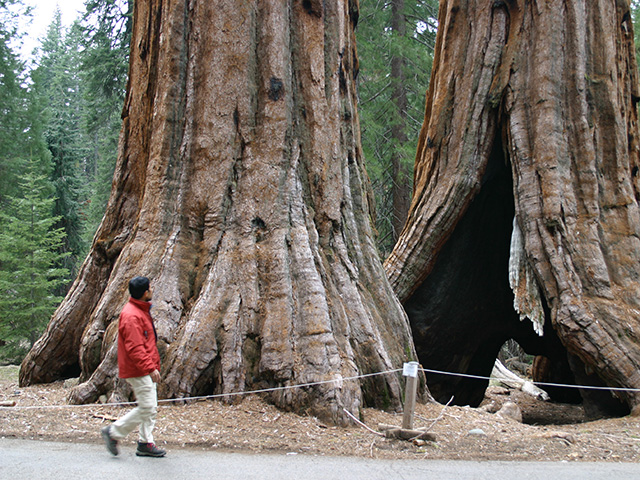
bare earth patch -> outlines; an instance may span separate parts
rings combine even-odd
[[[518,391],[492,387],[487,392],[486,405],[499,406],[509,400],[522,408],[524,421],[538,424],[519,423],[478,408],[445,406],[437,404],[417,405],[415,427],[431,427],[430,431],[436,435],[436,442],[413,442],[383,438],[358,425],[346,428],[325,425],[316,418],[281,411],[253,395],[234,405],[210,400],[183,405],[164,404],[160,407],[155,434],[157,443],[168,450],[182,448],[196,448],[206,450],[238,450],[269,453],[352,456],[393,459],[430,459],[636,462],[640,460],[640,428],[638,418],[628,417],[584,422],[582,409],[578,406],[539,401]],[[66,397],[69,391],[62,382],[19,388],[15,378],[16,370],[7,374],[6,367],[0,367],[0,403],[15,402],[16,407],[0,407],[0,437],[69,442],[100,443],[100,428],[124,414],[130,407],[66,406]],[[375,431],[379,424],[401,425],[403,415],[364,408],[361,420]],[[133,448],[137,436],[133,434],[123,443],[123,448]],[[32,406],[53,406],[58,408],[24,409]]]

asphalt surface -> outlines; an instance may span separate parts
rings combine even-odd
[[[69,480],[120,479],[201,479],[320,480],[394,480],[398,479],[459,480],[500,480],[559,479],[566,480],[605,479],[609,480],[640,479],[640,465],[631,463],[541,462],[495,462],[447,461],[423,459],[411,460],[380,460],[346,457],[331,457],[283,454],[254,454],[184,449],[170,450],[165,458],[136,457],[133,445],[125,445],[117,457],[111,456],[101,444],[56,443],[0,438],[0,479],[61,479]]]

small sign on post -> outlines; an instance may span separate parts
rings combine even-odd
[[[419,366],[418,362],[412,361],[413,362],[404,363],[403,366],[403,376],[417,378],[418,370],[418,366]]]
[[[403,364],[403,374],[406,378],[405,397],[402,428],[410,430],[413,428],[413,421],[417,392],[418,362],[409,362]]]
[[[406,387],[402,428],[390,425],[379,424],[379,429],[383,431],[386,438],[395,438],[414,441],[420,439],[420,440],[435,441],[437,437],[424,428],[419,428],[413,431],[413,421],[417,392],[419,366],[418,362],[408,362],[403,365],[403,374],[406,378]]]

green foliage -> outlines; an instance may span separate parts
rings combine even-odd
[[[81,68],[86,106],[84,113],[85,128],[91,139],[92,151],[87,160],[85,174],[88,186],[87,195],[86,221],[84,235],[85,246],[89,246],[92,238],[103,216],[111,190],[111,183],[116,162],[119,133],[121,122],[120,114],[126,91],[126,87],[132,22],[133,0],[86,0],[86,12],[82,21],[83,29]]]
[[[84,248],[83,241],[83,219],[81,214],[82,190],[83,181],[80,174],[85,160],[89,155],[89,143],[82,127],[82,114],[84,107],[79,69],[80,30],[76,24],[66,33],[61,25],[61,16],[58,9],[42,43],[40,57],[31,75],[34,95],[43,107],[42,114],[45,124],[43,131],[47,146],[52,158],[51,180],[55,191],[54,215],[59,218],[56,227],[63,228],[66,234],[64,243],[61,247],[63,253],[67,253],[62,267],[74,272]]]
[[[11,361],[19,360],[24,351],[36,338],[57,303],[50,290],[56,286],[63,271],[52,268],[48,261],[58,259],[56,251],[59,232],[52,228],[51,201],[53,187],[47,179],[51,172],[50,157],[43,138],[42,105],[29,87],[25,65],[13,51],[13,46],[19,38],[15,14],[29,14],[19,1],[0,1],[0,111],[0,360]]]
[[[378,0],[361,0],[357,35],[360,69],[358,80],[360,113],[363,149],[376,198],[378,245],[383,255],[387,254],[393,246],[393,196],[403,189],[411,189],[412,179],[398,179],[397,172],[412,171],[419,132],[424,118],[425,93],[429,84],[437,24],[438,0],[406,0],[395,5],[405,6],[400,12],[393,12],[393,2],[385,2]],[[400,180],[405,184],[394,189],[394,183]],[[404,20],[404,25],[396,25],[398,17]],[[395,61],[396,69],[392,72],[392,66]],[[399,163],[394,170],[394,160]]]
[[[128,70],[128,61],[131,35],[133,2],[125,0],[86,0],[86,13],[83,19],[83,44],[82,67],[87,87],[87,97],[89,101],[89,125],[94,128],[103,123],[104,117],[112,115],[114,106],[120,108],[124,99]]]
[[[27,89],[23,87],[24,79],[24,65],[13,51],[11,45],[18,37],[15,22],[15,15],[9,8],[17,5],[16,1],[0,1],[0,103],[1,107],[0,112],[0,206],[4,204],[6,196],[11,195],[16,191],[16,178],[15,173],[21,170],[21,157],[24,151],[29,123],[27,108]]]
[[[57,200],[54,213],[61,218],[59,226],[65,229],[66,235],[63,251],[70,253],[64,264],[74,275],[79,265],[87,253],[93,236],[102,218],[109,197],[116,158],[121,120],[120,116],[126,87],[132,7],[132,0],[86,0],[86,14],[66,31],[62,27],[59,14],[55,16],[41,47],[37,66],[32,73],[34,88],[40,98],[45,100],[46,108],[42,111],[46,126],[44,133],[53,159],[52,179],[54,183]]]
[[[125,92],[133,0],[86,0],[87,14],[68,29],[63,27],[59,11],[53,18],[46,35],[30,62],[30,72],[13,49],[19,46],[18,18],[28,16],[29,10],[18,0],[0,0],[0,155],[0,361],[17,361],[37,338],[70,284],[103,215],[110,191],[117,150],[121,110]]]
[[[638,22],[640,22],[640,0],[631,0],[630,6],[631,10],[632,19],[634,26],[634,38],[636,58],[638,61],[640,58],[640,26]]]
[[[27,164],[27,170],[19,176],[18,195],[9,199],[8,204],[0,214],[0,341],[3,346],[3,356],[21,353],[32,346],[43,330],[47,322],[61,299],[54,293],[59,286],[67,280],[68,270],[56,267],[65,254],[59,252],[65,235],[63,229],[53,227],[60,219],[51,214],[55,200],[49,196],[50,187],[48,179],[43,175],[38,173],[38,164],[32,161]]]

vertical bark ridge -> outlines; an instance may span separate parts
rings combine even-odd
[[[141,72],[146,79],[146,87],[139,97],[127,96],[123,113],[123,127],[118,148],[118,162],[113,184],[121,185],[121,195],[111,198],[107,207],[107,212],[94,238],[92,248],[66,298],[54,314],[46,331],[22,362],[20,376],[20,383],[50,382],[62,375],[66,376],[79,373],[80,367],[79,353],[85,329],[93,318],[102,318],[101,322],[105,324],[112,319],[119,304],[105,301],[105,294],[113,268],[120,254],[136,229],[136,218],[139,211],[146,178],[146,168],[149,148],[148,143],[149,126],[130,122],[132,117],[148,115],[153,107],[153,100],[157,84],[155,76],[149,74],[149,67],[158,58],[157,36],[146,35],[158,27],[160,13],[157,6],[141,2],[134,7],[136,16],[141,20],[136,24],[136,37],[144,40],[132,46],[130,68]],[[124,286],[115,286],[119,292],[123,292]],[[99,334],[104,328],[95,329]],[[131,79],[127,88],[131,90]]]
[[[570,1],[564,9],[546,8],[539,17],[536,53],[530,56],[531,64],[514,74],[511,85],[516,92],[525,91],[533,83],[532,97],[527,104],[516,101],[526,117],[535,119],[532,126],[536,134],[525,156],[535,159],[536,177],[519,172],[532,167],[520,161],[522,148],[514,141],[516,156],[511,160],[516,167],[516,198],[533,198],[534,189],[541,192],[537,201],[517,207],[519,221],[525,226],[528,250],[552,310],[552,318],[563,342],[569,351],[595,370],[609,385],[638,387],[637,320],[628,314],[638,307],[638,278],[635,258],[640,254],[638,205],[632,188],[629,159],[638,153],[629,152],[629,140],[637,136],[637,131],[628,130],[628,124],[634,125],[636,113],[631,97],[621,98],[618,92],[627,90],[624,72],[619,74],[620,56],[630,56],[628,39],[621,41],[621,15],[615,8],[600,1],[588,5]],[[558,71],[558,77],[538,76],[532,81],[520,71]],[[552,59],[542,53],[562,44],[567,45],[566,51]],[[631,408],[638,403],[636,394],[619,394]],[[554,61],[548,69],[538,69],[539,62]],[[616,37],[602,36],[602,31],[614,32]],[[631,327],[621,327],[621,319]],[[541,208],[536,210],[533,204],[538,202]]]
[[[117,319],[117,310],[112,307],[121,308],[126,298],[122,291],[135,269],[154,279],[154,288],[164,292],[163,300],[155,306],[170,319],[173,324],[177,322],[182,305],[175,276],[183,255],[180,216],[184,200],[186,164],[179,159],[180,143],[184,128],[183,118],[184,110],[187,41],[167,42],[167,36],[156,33],[160,40],[153,51],[157,50],[164,53],[149,55],[158,62],[157,70],[151,69],[144,78],[147,82],[158,76],[157,71],[171,71],[179,78],[174,87],[148,101],[153,107],[151,114],[151,126],[145,139],[147,147],[143,164],[147,166],[141,185],[145,187],[140,196],[136,226],[127,245],[116,261],[110,282],[99,306],[108,306],[104,310],[98,309],[94,312],[93,319],[83,334],[80,352],[81,380],[87,380],[72,391],[69,398],[73,402],[81,402],[88,398],[95,399],[100,393],[112,388],[113,371],[117,371],[116,355],[105,355],[103,336],[110,323]],[[154,28],[167,27],[177,36],[186,39],[189,35],[186,19],[186,4],[178,2],[165,2],[155,11],[165,22],[157,21],[149,22]],[[158,322],[160,350],[164,350],[170,331],[167,327],[167,322]],[[141,58],[147,57],[148,53],[144,48],[140,54]],[[142,88],[149,89],[144,83]]]
[[[640,284],[637,263],[640,253],[640,211],[638,207],[638,178],[637,72],[628,2],[597,0],[587,1],[528,2],[442,2],[432,82],[417,156],[415,193],[411,213],[400,240],[385,266],[400,300],[406,301],[430,273],[451,232],[465,212],[465,206],[477,195],[474,186],[490,152],[481,145],[493,143],[491,121],[500,122],[505,144],[505,159],[512,169],[516,220],[522,233],[526,255],[550,312],[550,322],[570,356],[574,374],[590,381],[603,381],[609,386],[638,388],[640,377],[640,325],[638,320]],[[504,11],[506,34],[498,66],[491,59],[493,35],[488,31]],[[631,392],[615,394],[630,409],[640,404],[640,396]],[[493,84],[488,95],[483,94],[482,70],[494,71]],[[584,374],[590,370],[597,375],[588,379]],[[536,348],[545,349],[544,340]]]
[[[428,101],[436,108],[425,120],[420,136],[427,139],[419,148],[424,159],[416,163],[414,194],[407,222],[396,246],[385,263],[385,269],[398,296],[403,302],[419,286],[433,266],[438,249],[452,231],[479,187],[495,134],[497,122],[496,111],[489,103],[492,82],[499,65],[506,34],[507,17],[503,8],[492,10],[492,15],[480,15],[472,5],[468,11],[455,5],[445,14],[436,49],[442,57],[440,63],[450,68],[443,68],[443,75],[432,74],[433,95]],[[455,171],[466,171],[458,183],[451,181],[456,178]],[[467,108],[455,108],[454,104],[465,103]],[[465,69],[470,65],[478,66],[469,73]],[[456,35],[449,39],[446,34],[453,31]],[[446,199],[443,203],[432,199]],[[443,42],[450,48],[442,48]]]
[[[101,393],[127,394],[114,379],[118,371],[112,347],[115,337],[115,319],[126,298],[127,279],[138,273],[152,278],[155,316],[163,365],[162,397],[182,397],[335,380],[302,389],[288,389],[271,394],[272,401],[285,408],[308,411],[333,422],[347,421],[342,408],[355,412],[365,403],[399,409],[401,390],[397,374],[346,382],[343,378],[397,368],[406,360],[415,358],[408,322],[385,276],[374,245],[367,203],[368,186],[360,145],[354,78],[357,70],[351,1],[320,3],[310,10],[301,1],[207,2],[192,0],[136,1],[137,8],[154,13],[136,16],[131,78],[122,137],[144,147],[144,152],[122,144],[122,158],[138,154],[136,210],[129,212],[131,229],[118,252],[97,309],[88,313],[90,327],[82,338],[83,383],[72,392],[73,402],[93,401]],[[128,163],[121,160],[112,197],[117,199],[126,183]],[[111,207],[104,223],[123,212]],[[77,279],[91,283],[99,279]]]

